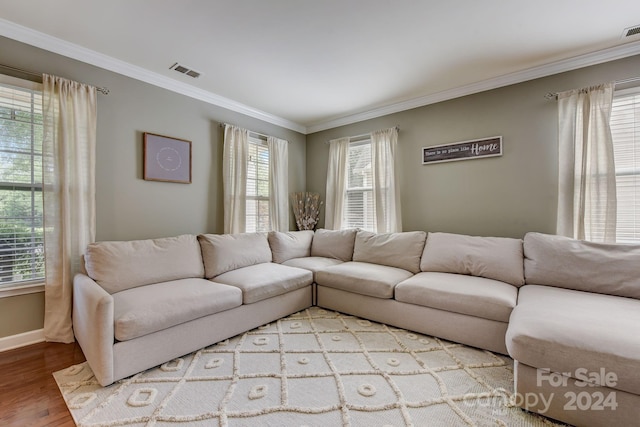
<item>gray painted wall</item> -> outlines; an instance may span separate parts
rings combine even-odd
[[[400,125],[399,144],[402,215],[404,230],[439,231],[489,236],[523,237],[527,231],[555,233],[557,198],[557,102],[544,99],[546,92],[557,92],[640,75],[640,56],[625,59],[556,75],[431,105],[317,133],[307,136],[307,190],[320,192],[324,201],[328,152],[327,140]],[[421,147],[493,136],[503,135],[503,157],[498,157],[425,165],[421,164]]]
[[[304,135],[181,95],[46,51],[0,37],[0,63],[28,70],[52,74],[110,89],[110,95],[98,95],[96,188],[97,220],[96,240],[123,240],[170,236],[186,233],[221,233],[223,229],[223,212],[221,170],[223,135],[220,122],[231,123],[254,131],[279,137],[289,141],[289,188],[291,192],[305,190],[306,140]],[[149,132],[191,140],[193,153],[192,184],[181,184],[146,181],[142,180],[142,132]],[[43,311],[42,294],[0,298],[0,338],[43,327]]]
[[[42,329],[44,320],[44,293],[38,292],[24,295],[0,298],[0,338],[15,335],[29,331]]]

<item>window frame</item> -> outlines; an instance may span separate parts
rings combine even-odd
[[[0,284],[0,298],[43,292],[45,279],[44,274],[43,277],[29,280],[25,280],[17,282],[9,282],[5,284]],[[4,182],[0,183],[0,188],[3,188],[16,191],[29,191],[31,194],[31,210],[34,211],[34,198],[37,192],[42,197],[43,184],[34,182],[34,173],[35,169],[34,162],[34,158],[35,154],[32,140],[30,151],[21,152],[21,154],[29,154],[31,166],[30,173],[32,178],[32,182],[28,184],[17,182]],[[43,92],[43,84],[10,76],[4,74],[0,74],[0,81],[3,85],[12,86],[30,91]],[[7,150],[1,149],[2,152],[9,152],[12,150]],[[32,137],[34,133],[32,129]]]
[[[370,231],[375,232],[376,228],[375,203],[374,198],[373,175],[369,186],[363,186],[349,187],[349,181],[350,171],[349,158],[351,153],[351,149],[366,145],[372,146],[372,142],[371,137],[367,136],[360,139],[356,139],[350,140],[347,154],[346,175],[347,177],[345,185],[344,206],[342,214],[342,228],[345,229],[355,228],[356,227],[366,231]],[[371,194],[372,200],[371,212],[367,215],[368,212],[364,209],[365,203],[363,203],[363,209],[362,216],[370,218],[371,228],[366,227],[368,221],[364,218],[362,226],[349,223],[349,213],[348,202],[350,194],[362,194],[363,200],[365,199],[367,191]],[[371,168],[371,163],[369,165]]]
[[[618,163],[616,160],[616,168],[615,172],[616,182],[616,192],[620,195],[620,188],[618,185],[618,177],[636,177],[638,184],[633,187],[637,192],[640,192],[640,166],[637,168],[627,168],[618,170]],[[620,197],[618,197],[618,204],[617,208],[618,214],[618,224],[616,227],[616,241],[619,243],[629,243],[636,244],[640,243],[640,223],[634,224],[633,231],[634,235],[639,235],[639,238],[629,239],[622,239],[619,234],[620,216]],[[640,86],[614,90],[613,101],[614,106],[617,99],[632,96],[640,97]],[[634,126],[640,127],[640,117],[634,119]],[[640,141],[634,140],[634,146],[638,146],[638,153],[640,156]],[[616,139],[613,137],[614,154],[616,150]],[[612,136],[615,134],[612,131]]]
[[[249,215],[248,208],[245,214],[245,232],[256,232],[258,233],[271,231],[269,225],[265,231],[259,228],[261,218],[266,218],[265,222],[270,225],[270,215],[269,206],[271,198],[271,177],[269,171],[271,154],[269,148],[266,138],[250,133],[248,138],[249,152],[247,168],[246,201],[247,206],[251,202],[256,204],[256,215]],[[267,168],[266,180],[260,178],[259,173],[260,159],[252,160],[251,158],[253,149],[252,144],[256,150],[256,155],[259,155],[258,150],[262,147],[268,152],[268,162],[262,166]],[[266,182],[269,196],[260,195],[258,190],[259,182]],[[249,195],[249,184],[251,180],[255,181],[256,188],[255,195]],[[259,207],[260,202],[266,202],[267,206],[267,215],[261,214]],[[249,176],[250,164],[251,162],[255,163],[255,175]],[[249,218],[255,218],[255,229],[249,230]]]

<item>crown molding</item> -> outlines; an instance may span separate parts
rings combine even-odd
[[[590,53],[585,54],[470,84],[357,113],[339,117],[307,126],[282,118],[210,92],[83,47],[31,29],[0,18],[0,35],[123,75],[214,105],[288,129],[304,134],[308,134],[347,125],[473,94],[602,63],[640,54],[640,40]]]
[[[307,134],[313,133],[388,115],[411,109],[481,92],[573,70],[640,54],[640,40],[605,49],[599,51],[581,55],[493,78],[429,95],[419,97],[354,114],[336,118],[328,121],[318,123],[307,127]]]
[[[208,103],[285,128],[301,133],[306,133],[306,127],[302,125],[221,96],[216,94],[170,78],[165,76],[83,47],[11,22],[0,18],[0,35],[24,43],[123,75],[141,81]]]

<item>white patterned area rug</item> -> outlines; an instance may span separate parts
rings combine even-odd
[[[80,426],[394,426],[547,426],[555,424],[542,417],[523,411],[511,404],[513,389],[513,362],[507,357],[314,307],[104,387],[99,386],[86,362],[55,373],[55,378],[76,423]]]

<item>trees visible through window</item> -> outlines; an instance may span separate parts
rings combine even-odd
[[[0,286],[17,285],[44,279],[42,171],[42,141],[43,137],[42,114],[42,90],[40,85],[0,75]]]

